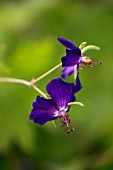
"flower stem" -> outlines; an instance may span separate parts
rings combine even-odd
[[[7,78],[0,78],[0,82],[16,83],[23,84],[29,86],[30,86],[30,82],[27,81],[22,79],[13,78],[9,78],[5,77]]]
[[[90,50],[100,50],[100,47],[93,45],[89,45],[85,47],[81,50],[81,52],[82,54],[87,51]]]
[[[85,42],[81,43],[79,46],[80,51],[81,50],[85,47],[87,43]]]
[[[18,83],[21,84],[31,87],[34,89],[45,98],[47,98],[47,96],[38,88],[33,84],[32,85],[32,81],[30,82],[22,79],[10,78],[0,78],[0,82],[14,83]]]
[[[32,85],[33,90],[34,89],[39,93],[45,98],[47,99],[46,93],[45,95],[39,88],[38,88],[34,85]]]
[[[58,65],[54,67],[50,70],[39,77],[35,79],[34,79],[33,83],[35,83],[42,79],[51,73],[62,65],[62,63],[58,64]]]
[[[84,104],[80,102],[72,102],[68,103],[69,107],[71,105],[75,105],[84,106]]]
[[[48,75],[58,68],[63,64],[61,63],[59,64],[58,65],[54,67],[50,70],[41,76],[35,79],[32,79],[30,82],[22,79],[12,78],[6,78],[8,77],[4,78],[0,78],[0,82],[15,83],[21,84],[31,87],[35,90],[45,98],[47,99],[46,93],[45,95],[39,88],[34,85],[34,84]]]

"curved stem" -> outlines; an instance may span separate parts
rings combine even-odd
[[[51,73],[62,65],[62,63],[58,64],[58,65],[54,67],[50,70],[39,77],[35,79],[34,79],[33,83],[35,83],[42,79]]]
[[[27,81],[22,79],[13,78],[9,78],[5,77],[7,78],[0,78],[0,82],[5,82],[12,83],[16,83],[23,84],[29,86],[31,85],[31,83]]]
[[[30,82],[22,79],[12,78],[6,78],[8,77],[4,78],[0,78],[0,82],[16,83],[23,84],[27,86],[31,87],[39,93],[45,98],[47,99],[47,97],[39,88],[34,85],[34,84],[48,75],[58,68],[63,64],[62,63],[58,64],[58,65],[54,67],[50,70],[41,76],[35,79],[32,79]]]
[[[68,103],[68,106],[73,105],[85,106],[84,105],[84,104],[80,102],[72,102]]]
[[[100,47],[93,45],[89,45],[85,47],[81,50],[81,52],[82,54],[87,51],[90,50],[100,50]]]
[[[32,79],[31,82],[21,79],[11,78],[0,78],[0,82],[14,83],[17,83],[25,85],[29,87],[31,87],[37,91],[39,93],[45,98],[47,98],[47,96],[38,88],[33,84],[32,83]]]
[[[79,49],[81,50],[86,46],[87,42],[84,42],[79,45]]]
[[[34,85],[32,85],[33,90],[34,89],[39,93],[45,98],[47,99],[47,96],[38,88]]]

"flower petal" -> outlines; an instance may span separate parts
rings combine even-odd
[[[69,66],[71,67],[63,67],[62,70],[62,74],[61,75],[63,79],[64,77],[64,79],[71,75],[74,71],[74,66]]]
[[[52,100],[53,99],[45,99],[39,96],[37,96],[37,98],[35,102],[33,102],[33,108],[30,115],[30,120],[34,120],[34,122],[40,124],[44,124],[48,121],[56,119],[58,117],[57,110],[56,106],[55,105]]]
[[[70,100],[75,100],[74,95],[74,89],[75,85],[72,83],[67,83],[61,80],[63,79],[60,78],[59,78],[52,80],[46,87],[46,89],[49,94],[52,98],[52,100],[56,103],[58,108],[60,109],[62,108],[66,108],[68,104],[69,101],[70,103]]]
[[[62,59],[62,66],[65,67],[69,66],[73,66],[77,64],[78,64],[79,60],[81,56],[81,52],[80,52],[79,48],[75,48],[77,49],[70,50],[66,50],[66,56],[62,57],[61,61]]]
[[[58,41],[63,44],[66,48],[71,50],[72,49],[76,48],[76,47],[72,42],[71,40],[67,40],[64,38],[57,38]]]
[[[50,121],[54,120],[58,118],[58,116],[53,116],[55,115],[49,114],[51,113],[46,110],[39,109],[35,109],[34,111],[34,108],[31,112],[30,116],[30,120],[32,120],[36,123],[42,125],[49,121]]]
[[[55,105],[52,100],[53,99],[45,99],[39,96],[38,95],[35,102],[33,102],[32,106],[33,104],[33,109],[41,109],[46,110],[52,113],[54,113],[57,109]]]

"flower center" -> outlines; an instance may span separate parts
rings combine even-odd
[[[91,58],[89,57],[83,57],[83,55],[80,59],[80,62],[83,63],[90,64],[88,63],[92,62]]]
[[[87,65],[91,68],[95,66],[96,65],[100,65],[102,63],[100,62],[92,62],[92,61],[90,57],[83,57],[83,55],[80,59],[79,64],[80,62],[79,69],[80,70],[82,70],[86,68],[86,64]]]
[[[62,123],[61,121],[59,125],[62,126],[66,125],[66,130],[64,130],[68,133],[69,133],[75,130],[70,124],[69,114],[66,115],[66,114],[63,115],[59,117],[62,119]]]

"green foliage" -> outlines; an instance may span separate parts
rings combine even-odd
[[[0,162],[2,169],[16,169],[17,162],[21,169],[31,167],[31,169],[42,169],[77,170],[112,170],[113,164],[113,110],[112,106],[113,102],[113,81],[112,77],[113,69],[112,63],[113,59],[112,55],[113,51],[112,45],[113,43],[113,8],[113,2],[109,0],[107,1],[78,1],[68,0],[64,1],[54,0],[27,0],[29,1],[21,0],[22,1],[12,0],[8,1],[0,1],[0,76],[23,78],[30,81],[33,77],[37,77],[47,71],[60,62],[60,59],[65,53],[63,46],[57,42],[56,37],[65,37],[74,41],[77,46],[82,42],[85,41],[89,44],[93,44],[101,47],[101,51],[90,51],[86,52],[86,56],[90,56],[96,61],[102,61],[102,65],[92,69],[88,69],[80,72],[80,76],[83,87],[82,91],[77,94],[77,100],[84,103],[86,107],[73,106],[70,111],[72,123],[76,130],[73,134],[70,135],[65,133],[63,128],[56,128],[50,123],[41,127],[29,120],[29,115],[32,108],[32,103],[38,94],[30,88],[22,85],[3,83],[0,84]],[[38,87],[45,91],[46,84],[54,77],[59,77],[60,69],[59,69],[44,79],[37,83]],[[69,77],[67,81],[73,81],[73,77]]]

